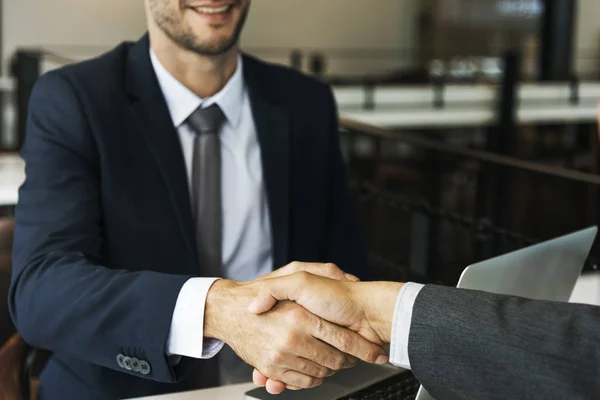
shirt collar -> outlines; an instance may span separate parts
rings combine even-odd
[[[199,97],[186,87],[167,71],[165,67],[161,64],[153,50],[150,48],[150,54],[152,65],[158,80],[159,85],[165,98],[173,122],[176,128],[184,123],[187,119],[199,106],[208,107],[213,104],[217,104],[223,112],[228,122],[234,127],[238,124],[241,114],[244,89],[243,70],[243,63],[241,55],[238,55],[237,67],[234,74],[223,88],[223,89],[213,96],[203,99]]]

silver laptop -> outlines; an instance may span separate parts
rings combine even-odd
[[[595,239],[598,227],[594,227],[542,243],[469,266],[464,270],[457,284],[457,288],[479,290],[494,293],[510,295],[540,300],[568,302],[577,280],[580,275]],[[415,400],[435,400],[421,385]]]
[[[463,272],[457,288],[480,290],[494,293],[512,295],[541,300],[568,301],[594,242],[598,227],[594,227],[468,266]],[[246,399],[253,400],[277,399],[282,400],[308,399],[319,400],[335,400],[359,391],[402,372],[402,369],[361,363],[354,369],[341,372],[325,381],[319,388],[296,392],[287,391],[277,396],[271,396],[262,387],[246,393]],[[432,400],[433,398],[421,387],[415,400]]]

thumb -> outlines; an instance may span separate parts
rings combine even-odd
[[[268,279],[261,281],[257,295],[247,309],[254,314],[262,314],[272,309],[278,301],[288,300],[293,301],[298,300],[302,287],[306,287],[306,281],[310,278],[311,274],[304,272],[297,273],[281,277]]]
[[[258,315],[266,312],[270,310],[274,307],[278,300],[269,293],[265,291],[261,291],[252,302],[247,309],[251,312]]]

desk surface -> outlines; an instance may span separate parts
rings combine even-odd
[[[245,392],[257,388],[252,382],[242,384],[226,386],[222,387],[197,391],[186,392],[167,395],[148,397],[136,399],[137,400],[245,400]]]
[[[143,398],[135,400],[214,400],[244,400],[246,391],[256,388],[251,382],[245,384],[235,385],[205,390],[150,397]],[[582,276],[578,281],[569,302],[584,303],[595,305],[600,305],[600,273],[590,273]]]
[[[2,154],[0,157],[0,206],[9,206],[17,204],[18,198],[18,190],[25,179],[25,163],[17,154]]]

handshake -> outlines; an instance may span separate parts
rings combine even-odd
[[[215,282],[208,293],[205,314],[204,336],[224,341],[247,363],[255,367],[253,378],[255,385],[266,387],[269,393],[278,394],[286,389],[295,390],[310,388],[320,385],[324,379],[343,369],[354,367],[359,359],[370,363],[383,364],[388,363],[388,356],[382,346],[390,342],[391,328],[396,298],[401,288],[402,283],[380,282],[361,282],[355,277],[345,273],[333,264],[293,263],[285,267],[252,282],[244,283],[222,280]]]

